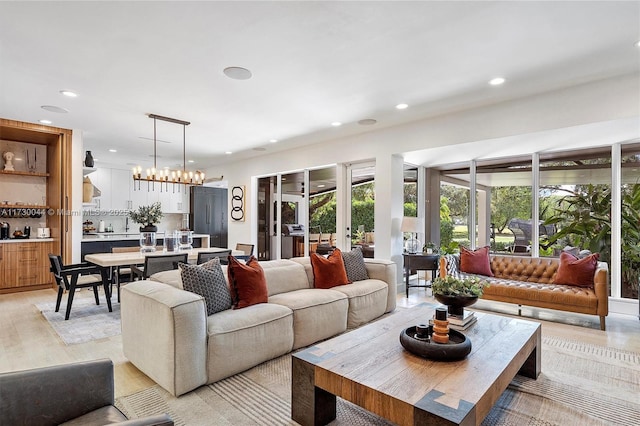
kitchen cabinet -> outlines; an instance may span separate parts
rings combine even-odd
[[[159,193],[158,201],[162,203],[162,211],[165,213],[188,213],[189,205],[189,187],[182,185],[175,185],[175,192],[172,184],[168,184],[166,188],[163,184],[162,192]]]
[[[118,210],[127,210],[132,209],[131,193],[132,191],[132,180],[131,172],[126,170],[111,169],[111,209]]]
[[[194,232],[200,234],[210,234],[210,246],[226,248],[228,245],[228,223],[227,206],[228,202],[227,193],[227,189],[206,187],[202,186],[191,187],[190,198],[190,223]]]
[[[53,283],[52,275],[49,269],[49,262],[48,255],[52,250],[52,241],[32,241],[30,242],[16,242],[0,243],[0,250],[2,254],[2,258],[0,262],[2,266],[2,275],[0,275],[0,293],[51,287]]]
[[[112,195],[111,182],[112,170],[105,168],[98,168],[94,174],[90,178],[92,183],[100,192],[100,196],[94,197],[93,201],[95,205],[95,210],[108,210],[112,208]]]
[[[147,206],[157,202],[161,202],[163,213],[188,213],[189,197],[188,188],[181,185],[163,184],[143,181],[139,182],[134,181],[129,170],[98,168],[95,174],[91,177],[94,184],[101,192],[101,196],[94,199],[97,210],[134,210],[142,206]]]

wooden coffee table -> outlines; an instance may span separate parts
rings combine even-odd
[[[410,309],[399,309],[387,317],[294,354],[292,360],[292,419],[305,426],[327,424],[336,417],[336,395],[400,425],[450,424],[479,425],[517,373],[536,379],[540,372],[541,356],[541,326],[535,322],[477,312],[478,322],[463,332],[472,341],[472,351],[464,360],[453,362],[442,362],[427,360],[407,352],[399,342],[400,331],[433,318],[435,307],[424,304]]]

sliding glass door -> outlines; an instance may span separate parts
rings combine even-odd
[[[362,248],[364,256],[373,258],[375,250],[375,163],[360,163],[347,166],[347,175],[349,184],[349,188],[346,192],[347,196],[347,218],[346,222],[347,226],[345,237],[345,250],[358,246]]]

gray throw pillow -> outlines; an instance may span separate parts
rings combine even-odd
[[[357,247],[348,252],[342,252],[342,256],[348,280],[352,282],[364,280],[369,279],[361,249]]]
[[[184,290],[191,291],[204,297],[206,303],[207,315],[211,315],[231,308],[232,304],[231,296],[218,257],[211,260],[200,265],[192,265],[181,263],[179,265]]]

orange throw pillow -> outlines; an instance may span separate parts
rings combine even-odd
[[[327,289],[332,287],[351,283],[348,279],[341,252],[337,247],[330,255],[326,258],[313,252],[310,257],[314,276],[314,287],[317,288]]]
[[[460,272],[470,273],[493,277],[494,275],[491,270],[489,256],[489,245],[475,250],[470,250],[463,246],[460,246]]]
[[[231,294],[233,302],[233,309],[239,309],[261,303],[267,303],[268,299],[268,294],[266,280],[264,272],[257,259],[252,255],[245,264],[239,261],[234,256],[229,256],[228,273],[228,277],[231,289]]]
[[[563,284],[584,287],[592,287],[594,284],[594,276],[597,266],[599,258],[599,253],[592,254],[584,258],[580,259],[567,252],[560,253],[560,263],[554,281],[557,284]]]

